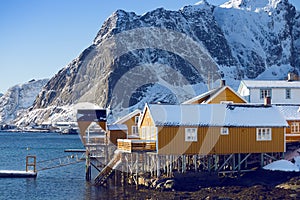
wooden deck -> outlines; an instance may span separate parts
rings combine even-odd
[[[291,133],[287,133],[286,136],[286,143],[300,142],[300,134]]]
[[[118,150],[126,152],[144,151],[156,151],[156,141],[154,140],[140,140],[132,139],[134,140],[126,139],[119,139],[117,140],[118,146]]]

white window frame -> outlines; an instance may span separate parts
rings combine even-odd
[[[221,135],[229,135],[229,128],[227,127],[221,127],[220,132]]]
[[[284,91],[286,91],[285,94],[286,92],[285,98],[287,99],[291,99],[291,90],[292,89],[288,88]]]
[[[291,125],[291,133],[293,133],[291,134],[300,133],[300,122],[292,122]]]
[[[143,140],[146,136],[146,127],[144,126],[142,128],[142,132],[141,137]]]
[[[271,99],[272,95],[272,90],[267,88],[261,88],[260,91],[260,99],[264,99],[266,97],[270,97]]]
[[[220,104],[233,104],[235,102],[231,101],[220,101]]]
[[[185,128],[185,142],[197,142],[197,128]]]
[[[139,120],[139,116],[135,116],[134,120],[135,118],[135,121],[134,121],[136,125],[138,124]]]
[[[256,131],[256,140],[259,141],[272,141],[272,129],[270,128],[257,128]]]
[[[133,135],[137,135],[138,137],[139,133],[138,130],[138,126],[132,126],[131,134]]]

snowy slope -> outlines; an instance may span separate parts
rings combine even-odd
[[[219,7],[212,6],[204,0],[195,5],[185,7],[177,11],[172,11],[159,8],[141,15],[121,10],[114,12],[104,23],[94,40],[93,44],[83,51],[81,55],[60,71],[51,79],[39,94],[28,117],[21,120],[25,124],[33,119],[46,120],[48,115],[53,116],[63,112],[53,111],[54,107],[67,108],[81,102],[89,102],[110,109],[110,115],[117,118],[135,109],[142,109],[145,103],[161,102],[177,104],[208,90],[207,83],[211,87],[216,86],[218,79],[224,78],[227,84],[236,89],[241,79],[284,79],[289,71],[300,72],[300,18],[294,7],[286,0],[232,0]],[[45,116],[45,119],[40,119],[36,115]]]
[[[22,114],[27,109],[31,106],[32,106],[36,98],[36,97],[41,90],[43,86],[47,83],[49,79],[43,79],[41,80],[32,80],[26,83],[14,86],[8,89],[8,91],[1,97],[0,98],[0,124],[8,123],[12,123],[13,120],[18,116]]]

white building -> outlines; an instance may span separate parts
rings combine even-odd
[[[264,103],[264,97],[271,97],[272,104],[300,104],[300,81],[273,80],[242,80],[240,84],[238,89],[238,93],[243,97],[250,103]]]

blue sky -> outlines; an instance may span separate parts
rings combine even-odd
[[[124,1],[116,0],[105,1],[99,0],[1,0],[0,5],[0,74],[0,93],[4,93],[8,88],[14,85],[26,82],[32,79],[49,78],[51,77],[80,54],[84,49],[91,45],[93,40],[100,28],[103,22],[117,9],[123,9],[127,11],[132,11],[141,14],[159,7],[163,7],[167,9],[177,10],[185,5],[192,5],[200,0],[187,0],[183,1],[169,0],[128,0]],[[219,5],[227,0],[209,0],[211,4]],[[293,4],[300,8],[300,0],[290,0],[290,2],[298,2]]]

